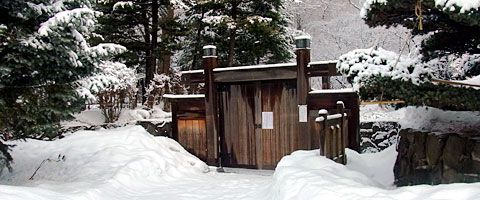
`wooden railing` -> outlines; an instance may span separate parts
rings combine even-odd
[[[316,120],[320,127],[320,154],[325,156],[330,159],[338,163],[346,164],[347,160],[345,152],[346,142],[345,144],[346,139],[348,123],[343,102],[339,101],[337,103],[337,108],[335,112],[329,114],[327,110],[323,109],[319,111],[319,115]]]

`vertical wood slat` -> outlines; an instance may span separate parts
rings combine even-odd
[[[261,115],[262,109],[262,102],[261,104],[262,98],[261,86],[260,82],[256,82],[254,85],[255,89],[254,88],[255,93],[254,98],[254,110],[255,115],[254,117],[256,127],[255,128],[255,135],[256,153],[255,151],[256,157],[256,164],[259,169],[263,169],[263,132],[260,126],[261,126],[262,120],[261,118],[262,114]]]

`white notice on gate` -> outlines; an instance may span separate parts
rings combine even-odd
[[[273,129],[273,112],[262,112],[262,129]]]
[[[299,122],[308,122],[307,106],[308,105],[298,105],[299,113]]]

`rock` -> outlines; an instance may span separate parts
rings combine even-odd
[[[435,166],[436,166],[439,160],[441,155],[443,154],[443,150],[445,143],[443,139],[442,139],[437,135],[430,133],[427,135],[426,142],[426,158],[428,165]]]
[[[459,136],[455,134],[450,134],[446,142],[442,157],[443,163],[444,161],[444,165],[448,166],[449,168],[458,169],[460,165],[460,161],[462,157],[464,152],[466,139],[462,138]]]
[[[480,181],[480,138],[469,138],[452,133],[448,134],[430,133],[408,129],[400,131],[400,137],[398,145],[398,153],[397,160],[394,167],[395,183],[398,186],[402,186],[420,184],[439,184],[450,183],[467,182],[467,183]]]

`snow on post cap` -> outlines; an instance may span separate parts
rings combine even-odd
[[[213,57],[217,57],[216,54],[217,54],[216,50],[216,46],[212,45],[207,45],[203,47],[203,58]]]
[[[305,35],[300,35],[302,36],[298,36],[293,39],[298,40],[306,39],[311,40],[311,36]]]
[[[299,49],[310,49],[311,37],[306,35],[302,36],[299,36],[295,37],[296,48]]]
[[[212,45],[207,45],[202,48],[204,49],[216,49],[216,46]]]
[[[318,111],[319,116],[320,115],[324,115],[328,114],[328,111],[326,109],[322,109]]]
[[[343,101],[337,101],[336,103],[337,105],[340,104],[344,105]]]

